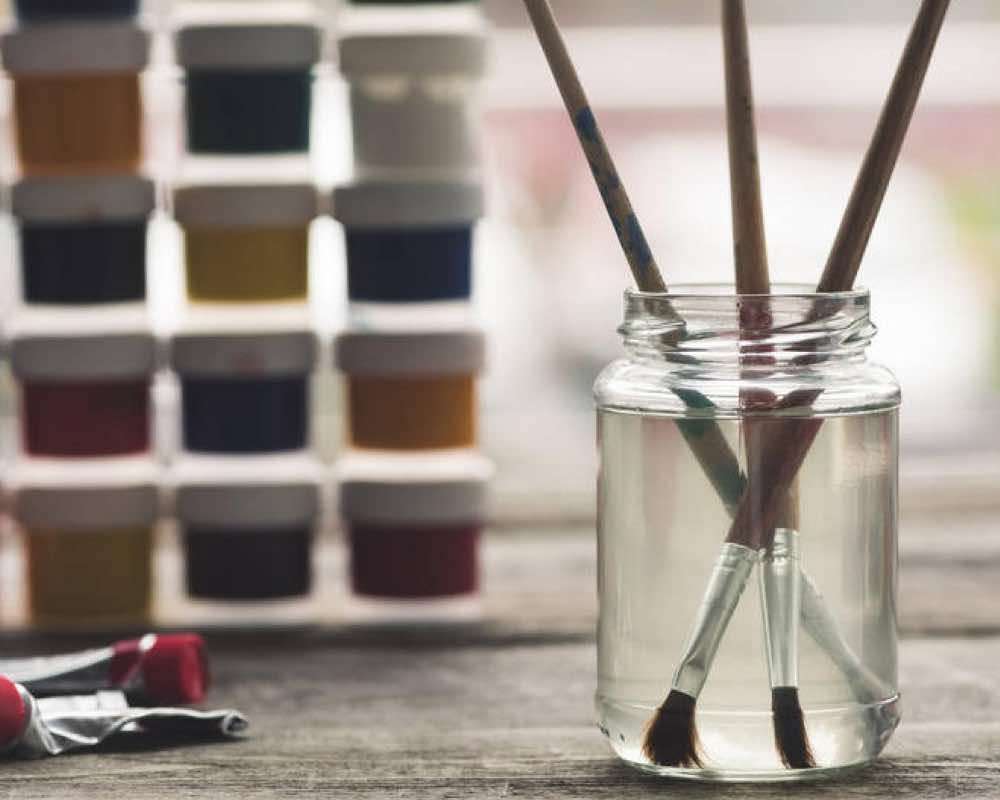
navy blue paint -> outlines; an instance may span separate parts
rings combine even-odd
[[[186,123],[188,152],[198,154],[248,154],[305,153],[309,150],[312,88],[311,69],[299,68],[292,70],[189,70],[186,79]]]
[[[146,219],[100,224],[52,224],[22,223],[20,233],[20,257],[25,302],[69,305],[140,301],[146,298]]]
[[[15,7],[18,18],[24,21],[50,21],[58,19],[89,19],[134,17],[138,12],[139,0],[16,0]]]
[[[298,597],[309,593],[312,583],[311,554],[313,536],[311,528],[303,526],[289,529],[271,528],[248,530],[189,528],[185,531],[184,544],[186,559],[186,582],[188,594],[195,598],[221,600],[261,600]]]
[[[182,377],[183,442],[186,449],[193,452],[230,453],[266,453],[302,449],[307,445],[309,409],[307,376],[250,379]]]
[[[459,227],[424,229],[348,229],[346,235],[347,247],[349,296],[351,300],[393,303],[468,299],[471,295],[471,263],[472,227],[467,225]]]

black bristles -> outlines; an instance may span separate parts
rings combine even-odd
[[[799,699],[797,687],[779,687],[772,690],[772,700],[773,722],[776,746],[782,762],[788,769],[808,769],[816,766],[806,731],[804,718]]]
[[[667,698],[647,725],[643,747],[643,753],[654,765],[667,767],[699,768],[703,766],[695,721],[696,698],[672,689]]]

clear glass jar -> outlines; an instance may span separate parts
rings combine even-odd
[[[899,721],[896,650],[898,386],[890,372],[867,361],[867,349],[874,335],[866,291],[816,296],[803,287],[778,287],[774,296],[736,297],[730,287],[690,286],[669,295],[627,294],[623,335],[628,357],[609,366],[596,382],[600,459],[598,514],[600,619],[597,709],[600,727],[621,759],[641,769],[669,776],[715,780],[805,779],[870,762],[880,753]],[[796,699],[801,706],[804,734],[795,724]]]

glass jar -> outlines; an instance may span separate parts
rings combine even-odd
[[[668,295],[627,294],[623,335],[628,356],[605,369],[595,387],[599,432],[599,725],[619,757],[636,767],[663,775],[714,780],[804,779],[869,762],[880,753],[899,721],[896,650],[898,385],[889,371],[868,362],[866,352],[874,334],[866,291],[814,296],[802,287],[780,287],[775,295],[737,297],[726,287],[692,286]]]

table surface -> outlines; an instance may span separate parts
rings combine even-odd
[[[935,547],[936,536],[915,537],[903,548],[901,673],[905,720],[881,762],[838,781],[797,787],[691,785],[651,780],[617,763],[591,721],[595,668],[592,537],[582,530],[493,536],[486,546],[485,620],[453,627],[389,629],[328,623],[311,629],[241,632],[221,627],[208,632],[215,681],[210,705],[240,708],[252,721],[250,736],[242,742],[147,748],[129,744],[102,751],[32,762],[3,763],[0,798],[216,797],[489,798],[703,797],[1000,797],[1000,583],[996,579],[1000,550],[991,545],[993,535],[970,520],[965,540],[956,530],[954,548]],[[2,652],[38,652],[85,643],[78,639],[51,640],[21,633],[0,637]]]

